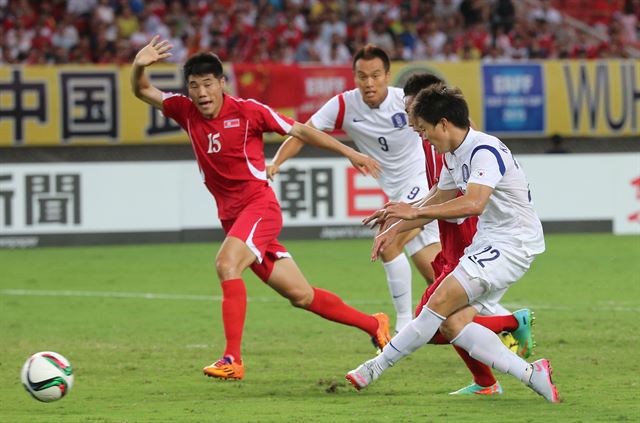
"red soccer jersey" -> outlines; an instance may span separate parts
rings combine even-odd
[[[438,220],[442,250],[439,254],[442,256],[435,261],[445,261],[438,263],[442,271],[448,273],[453,270],[462,256],[466,247],[470,244],[476,231],[477,217],[468,217],[461,223]],[[423,148],[425,153],[426,163],[426,172],[429,185],[429,189],[437,185],[444,161],[443,155],[438,153],[428,140],[423,139]]]
[[[282,135],[289,133],[295,121],[274,111],[267,106],[254,100],[246,100],[224,95],[222,107],[217,117],[210,119],[204,117],[188,97],[179,94],[163,93],[163,111],[166,116],[172,118],[188,133],[205,185],[215,198],[220,219],[234,219],[250,203],[266,195],[274,195],[266,179],[263,136],[263,132],[276,132]]]
[[[442,159],[443,155],[438,153],[430,142],[426,139],[422,139],[423,150],[425,154],[426,168],[426,174],[429,186],[429,190],[430,189],[438,184],[440,174],[442,167],[443,160]]]

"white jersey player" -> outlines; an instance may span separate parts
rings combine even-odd
[[[551,378],[552,369],[548,360],[542,359],[530,364],[503,345],[496,333],[472,321],[476,314],[485,309],[491,311],[510,286],[522,277],[529,268],[535,257],[545,250],[542,226],[533,206],[525,174],[507,147],[496,138],[469,128],[468,105],[459,90],[438,84],[420,92],[415,98],[411,112],[414,125],[445,157],[437,192],[421,207],[404,203],[388,204],[384,217],[405,219],[379,236],[374,246],[373,255],[377,253],[395,233],[432,219],[447,219],[474,216],[479,216],[476,234],[454,271],[446,277],[430,298],[416,319],[407,325],[392,339],[379,356],[366,362],[347,374],[347,379],[358,389],[362,389],[378,378],[383,371],[428,342],[438,330],[454,345],[467,351],[469,355],[487,365],[516,377],[550,402],[559,402],[558,392]]]
[[[335,96],[311,117],[311,123],[316,129],[325,130],[343,129],[350,136],[360,151],[376,159],[384,169],[377,181],[390,199],[411,202],[417,198],[423,198],[428,191],[425,164],[425,158],[420,137],[409,125],[407,116],[404,109],[404,96],[402,88],[388,87],[386,96],[377,108],[371,108],[364,102],[360,89],[354,89]],[[409,199],[402,195],[407,188],[410,188]],[[415,181],[419,192],[411,192]]]
[[[542,225],[533,207],[526,177],[522,169],[507,147],[496,137],[469,128],[464,141],[455,151],[445,153],[443,170],[438,185],[439,190],[459,190],[463,193],[467,192],[469,184],[480,184],[493,188],[493,193],[478,221],[477,231],[470,246],[465,250],[465,254],[471,257],[471,267],[475,267],[480,256],[470,254],[491,244],[506,244],[505,252],[512,249],[510,245],[516,246],[527,257],[532,259],[536,255],[544,252],[545,248]],[[486,261],[498,259],[498,254],[490,252]],[[481,261],[478,267],[482,269],[486,268]],[[464,267],[468,261],[462,261]]]
[[[357,88],[340,94],[334,97],[312,116],[308,123],[317,129],[330,131],[342,129],[349,135],[360,151],[376,159],[381,165],[382,170],[378,179],[381,187],[391,201],[414,202],[423,199],[429,191],[425,165],[425,157],[420,136],[409,126],[401,88],[389,87],[389,58],[383,50],[369,44],[354,54],[353,65]],[[407,233],[396,239],[382,255],[388,285],[396,313],[396,332],[411,320],[413,313],[411,290],[411,266],[404,252],[403,247],[429,284],[435,279],[431,263],[440,250],[438,223],[434,222],[424,227]],[[273,176],[284,161],[294,156],[304,144],[290,137],[281,147],[267,170],[269,177]]]

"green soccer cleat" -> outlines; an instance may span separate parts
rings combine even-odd
[[[516,354],[523,358],[528,358],[534,353],[535,343],[533,336],[532,329],[535,319],[532,312],[528,309],[522,309],[514,312],[513,315],[519,324],[518,328],[511,333],[518,343],[518,346]]]
[[[499,382],[496,381],[496,383],[488,387],[484,387],[474,383],[468,386],[453,392],[450,392],[449,395],[500,395],[504,392]]]

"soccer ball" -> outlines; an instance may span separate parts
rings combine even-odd
[[[56,352],[45,351],[34,354],[27,360],[22,368],[21,375],[21,381],[26,390],[36,399],[43,402],[50,402],[58,400],[65,396],[72,387],[74,379],[72,368],[68,360],[64,357]]]

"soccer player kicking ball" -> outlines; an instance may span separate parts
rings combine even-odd
[[[433,284],[427,288],[415,313],[417,317],[430,297],[447,275],[453,271],[464,254],[464,249],[470,244],[476,231],[477,217],[473,216],[467,218],[455,219],[451,221],[438,220],[442,249],[434,261],[434,270],[438,276]],[[531,328],[533,314],[527,309],[518,310],[512,314],[499,304],[495,304],[493,312],[483,308],[482,312],[492,314],[487,316],[476,316],[473,321],[500,334],[502,342],[524,359],[532,354],[534,345]],[[474,383],[451,393],[455,395],[465,394],[488,395],[501,395],[503,390],[500,384],[495,378],[490,367],[472,358],[466,351],[459,347],[454,348],[473,375]],[[435,75],[427,73],[412,75],[403,86],[405,107],[410,118],[408,123],[413,127],[410,111],[414,99],[420,90],[445,81]],[[426,173],[432,195],[438,182],[442,166],[442,154],[437,153],[432,144],[426,139],[422,139],[426,160]],[[383,209],[364,220],[365,224],[373,221],[377,224],[381,224],[381,232],[391,224],[400,219],[380,219]],[[433,344],[449,344],[449,339],[440,331],[429,342]],[[428,196],[423,200],[413,203],[417,207],[429,200]]]
[[[470,245],[476,232],[477,217],[473,216],[450,221],[438,220],[442,249],[434,261],[434,270],[438,276],[433,284],[427,288],[415,313],[416,318],[430,297],[447,275],[455,269],[464,253],[465,248]],[[512,313],[497,303],[491,316],[476,316],[473,320],[499,334],[502,342],[523,358],[528,358],[533,352],[534,345],[531,328],[533,321],[531,312],[527,308]],[[454,348],[473,375],[474,383],[451,393],[455,394],[498,395],[503,393],[501,385],[495,378],[490,367],[470,357],[466,351],[459,347]],[[429,73],[411,75],[403,87],[405,108],[410,117],[409,122],[410,126],[414,126],[410,111],[415,97],[421,90],[444,82],[440,77]],[[442,167],[443,155],[437,152],[427,138],[422,140],[427,165],[426,172],[431,195],[438,183]],[[450,339],[438,332],[429,343],[436,344],[449,344]],[[393,223],[393,219],[386,222],[378,222],[386,227]],[[418,207],[430,197],[426,197],[424,200],[413,204]],[[374,219],[378,213],[365,220],[365,224]],[[483,313],[491,313],[483,309]]]
[[[184,65],[184,77],[188,90],[188,97],[171,93],[164,93],[152,86],[143,69],[170,56],[171,45],[166,40],[159,42],[157,36],[137,53],[131,70],[131,83],[134,94],[176,121],[188,133],[205,186],[215,198],[221,223],[226,235],[216,258],[216,268],[223,292],[222,311],[226,348],[222,358],[202,370],[206,375],[223,379],[243,379],[244,367],[241,356],[241,344],[246,308],[246,292],[241,272],[248,267],[267,284],[297,307],[303,308],[329,320],[356,327],[368,333],[377,348],[383,348],[389,340],[388,317],[382,313],[367,315],[345,304],[337,295],[310,285],[285,248],[276,240],[282,226],[282,218],[279,204],[266,178],[262,133],[267,132],[289,134],[311,144],[332,150],[345,156],[363,173],[378,176],[379,166],[372,158],[355,151],[322,132],[277,113],[267,106],[256,101],[240,99],[224,94],[225,82],[221,60],[211,52],[193,55]]]
[[[514,376],[550,402],[559,402],[558,392],[551,378],[552,370],[548,360],[542,359],[529,363],[508,349],[492,331],[474,322],[473,318],[483,309],[492,310],[510,286],[523,276],[537,255],[543,252],[545,248],[542,225],[533,207],[527,181],[524,173],[508,148],[496,138],[470,128],[468,106],[460,90],[439,84],[421,91],[414,100],[411,113],[416,129],[435,146],[439,153],[445,153],[444,164],[436,193],[420,208],[404,203],[387,203],[384,217],[404,219],[378,236],[372,250],[372,259],[376,259],[380,251],[400,232],[425,223],[433,219],[453,219],[470,216],[479,216],[476,235],[453,272],[446,277],[428,300],[419,315],[387,344],[380,355],[347,373],[346,377],[356,389],[365,388],[380,376],[385,370],[430,341],[439,329],[449,334],[452,344],[466,350],[470,356],[487,365]],[[458,189],[465,194],[457,197]]]

